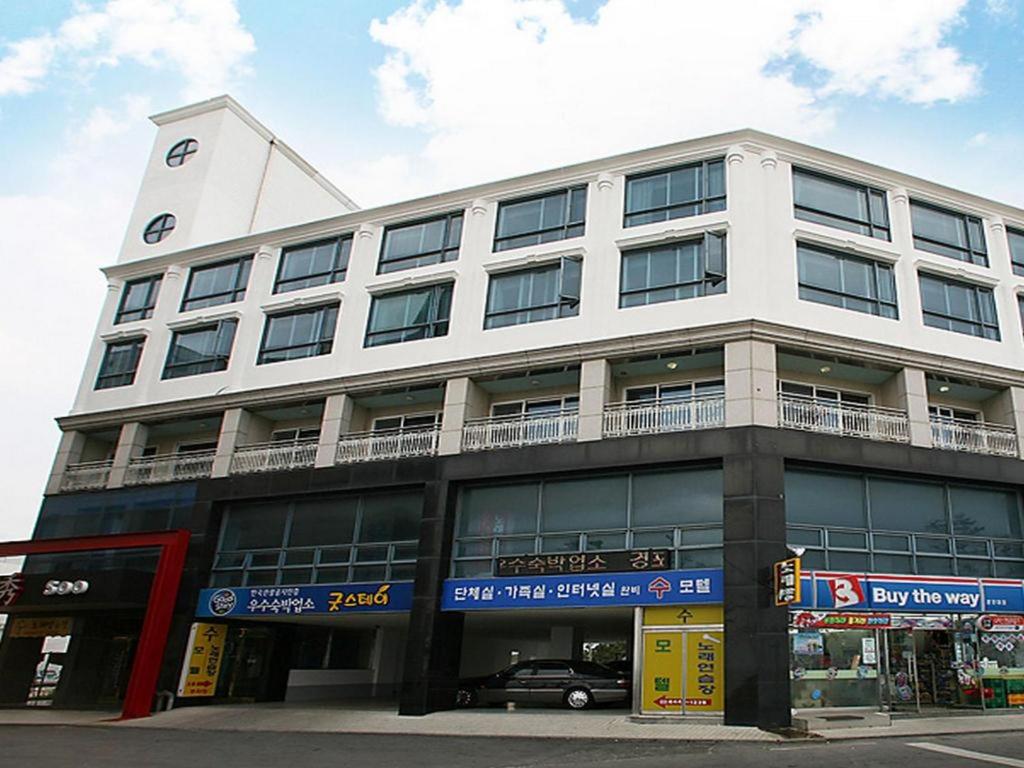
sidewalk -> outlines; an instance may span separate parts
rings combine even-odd
[[[893,720],[889,727],[868,727],[838,728],[812,734],[828,741],[845,740],[950,735],[1015,731],[1024,731],[1024,714],[993,714],[989,715],[965,715],[938,717],[913,718]]]

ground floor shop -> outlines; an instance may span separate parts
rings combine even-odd
[[[792,701],[794,708],[871,707],[890,712],[916,712],[940,710],[1003,710],[1024,707],[1024,593],[1020,581],[1002,579],[918,578],[894,575],[815,572],[804,576],[803,609],[790,612],[790,669]]]

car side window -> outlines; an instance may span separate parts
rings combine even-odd
[[[534,673],[534,669],[533,665],[527,665],[510,670],[511,674],[511,677],[518,678],[522,678],[532,676]]]
[[[572,673],[568,665],[558,662],[537,662],[536,667],[539,675],[567,675]]]

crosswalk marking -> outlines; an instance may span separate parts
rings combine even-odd
[[[1024,768],[1024,760],[989,754],[926,742],[915,742],[906,744],[911,747],[982,762],[987,762],[1014,768]]]

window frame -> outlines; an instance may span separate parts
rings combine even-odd
[[[727,170],[723,156],[626,175],[624,182],[623,203],[623,228],[628,228],[666,222],[672,220],[728,210],[728,187]],[[631,184],[658,176],[668,176],[673,173],[699,167],[701,174],[701,194],[700,198],[682,203],[668,204],[651,208],[629,211]],[[721,195],[709,195],[709,167],[712,163],[722,165],[723,191]],[[656,220],[631,223],[630,218],[664,211],[665,216]],[[682,213],[673,217],[673,209],[696,206],[701,207],[697,213]],[[713,206],[719,200],[722,204],[720,208]]]
[[[725,390],[725,378],[716,376],[693,379],[682,379],[623,387],[623,401],[630,403],[646,402],[650,403],[671,402],[690,400],[708,396],[724,396]],[[663,389],[676,388],[682,389],[684,387],[689,388],[689,394],[685,397],[675,397],[671,395],[666,399],[663,393]],[[710,384],[721,388],[721,393],[716,392],[711,394],[698,392],[701,384],[708,388]],[[630,398],[630,393],[654,389],[654,397],[638,397]]]
[[[485,300],[483,329],[488,330],[526,325],[536,322],[542,322],[578,316],[582,300],[582,284],[583,256],[567,256],[537,264],[488,274],[488,285]],[[558,271],[557,286],[557,297],[556,302],[497,311],[490,310],[494,293],[495,280],[508,276],[550,270],[556,263]],[[555,308],[555,317],[531,319],[505,325],[491,325],[492,318],[523,313],[528,313],[551,308]],[[572,293],[567,292],[565,281],[566,266],[569,261],[576,265],[576,272],[579,276],[579,282]]]
[[[909,201],[913,247],[917,250],[984,267],[990,266],[984,229],[984,221],[981,217],[932,203],[912,198]],[[954,218],[962,225],[967,241],[966,247],[917,234],[913,226],[913,212],[915,207],[926,209]],[[976,224],[981,235],[981,248],[977,248],[972,241],[971,228],[972,222]],[[965,258],[951,255],[948,251],[959,251]]]
[[[159,295],[163,277],[163,273],[128,281],[124,284],[118,306],[113,321],[114,325],[148,319],[152,318]],[[148,283],[144,305],[138,309],[126,310],[125,305],[132,287]],[[125,317],[130,314],[132,315],[139,314],[139,317]]]
[[[892,239],[891,230],[892,226],[887,191],[864,183],[803,167],[794,165],[792,169],[791,178],[794,218],[811,223],[834,228],[872,238],[888,241]],[[829,183],[849,188],[863,194],[868,214],[868,220],[859,220],[834,212],[797,203],[795,179],[799,175],[805,175]],[[877,224],[873,221],[872,196],[881,197],[881,211],[885,221],[885,225]],[[825,223],[810,217],[812,216],[843,222],[859,227],[867,227],[867,233],[830,223]]]
[[[618,309],[626,309],[723,294],[727,293],[728,255],[728,240],[726,231],[714,230],[705,232],[699,236],[675,240],[668,243],[653,244],[622,250],[620,254],[620,275],[618,295]],[[677,249],[682,246],[691,245],[700,243],[700,259],[703,263],[703,277],[698,280],[690,280],[669,284],[628,289],[624,288],[626,277],[626,263],[630,256],[644,253],[648,254],[648,265],[651,253]],[[700,287],[697,296],[676,297],[644,302],[640,304],[625,304],[626,297],[656,292],[670,289],[676,291],[691,285]],[[712,240],[719,242],[720,248],[720,264],[711,265],[709,256]],[[709,286],[716,289],[721,286],[721,290],[708,291]],[[715,271],[708,266],[720,267],[720,271]]]
[[[1001,333],[999,324],[998,309],[993,288],[929,272],[918,272],[918,282],[923,324],[928,327],[997,342],[1001,342]],[[926,309],[923,290],[923,281],[927,279],[937,281],[947,288],[951,285],[970,289],[978,312],[978,320],[972,320],[945,313],[939,313]],[[929,316],[948,321],[951,325],[955,322],[976,326],[982,333],[972,333],[928,323]],[[990,324],[982,318],[981,297],[986,295],[991,299],[991,307],[994,319]],[[950,305],[948,292],[944,291],[946,308]],[[995,335],[987,335],[985,330],[992,330]]]
[[[166,212],[156,216],[147,223],[143,230],[142,237],[145,244],[150,245],[154,245],[159,243],[168,238],[173,232],[176,227],[177,221],[177,217],[172,213]]]
[[[238,318],[225,318],[207,323],[203,323],[173,330],[160,380],[169,380],[226,371],[229,365],[237,332]],[[186,363],[171,363],[177,341],[181,335],[214,329],[217,333],[215,340],[215,347],[220,341],[220,334],[226,334],[228,326],[232,328],[227,353],[222,355],[217,354],[211,355],[203,360]],[[214,364],[210,369],[175,375],[168,374],[179,368],[196,365],[205,365],[210,363]]]
[[[367,315],[367,322],[363,345],[365,349],[443,337],[447,336],[451,322],[451,314],[454,303],[455,281],[446,281],[405,288],[400,290],[371,295],[371,300]],[[427,321],[418,324],[381,330],[373,330],[375,314],[381,300],[398,297],[430,291]],[[371,338],[400,332],[401,338],[394,340],[372,343]],[[448,301],[448,315],[442,318],[439,313],[445,289],[449,292]],[[426,329],[426,335],[419,337],[406,335],[415,332],[419,329]]]
[[[382,235],[377,267],[377,274],[388,274],[400,271],[455,261],[459,258],[464,230],[465,216],[464,209],[444,214],[386,225]],[[444,221],[443,247],[439,249],[419,252],[411,255],[389,259],[385,258],[390,235],[394,232],[435,223]],[[458,219],[459,237],[454,246],[447,245],[451,236],[453,224]]]
[[[145,345],[146,337],[141,336],[111,341],[106,343],[97,373],[93,389],[97,391],[100,390],[117,388],[134,384]],[[130,347],[134,347],[134,360],[131,372],[105,373],[105,369],[110,361],[112,350],[119,347]],[[110,380],[128,376],[128,380],[121,383],[106,383]]]
[[[500,252],[541,245],[552,242],[557,242],[584,236],[586,231],[587,207],[589,203],[589,184],[583,183],[507,200],[499,200],[495,220],[495,229],[491,252]],[[552,198],[560,195],[566,195],[563,211],[563,220],[561,225],[508,235],[500,235],[503,212],[512,206]],[[583,193],[583,216],[578,222],[571,219],[575,193]],[[503,244],[526,237],[537,238],[535,242],[510,245]],[[561,232],[560,236],[545,240],[544,234]],[[569,230],[575,227],[580,227],[579,233],[569,234]]]
[[[177,168],[182,166],[198,152],[199,146],[199,142],[193,137],[188,137],[177,142],[169,149],[165,156],[165,164],[171,168]]]
[[[257,356],[256,365],[262,365],[323,356],[331,354],[341,305],[337,303],[326,303],[308,307],[302,307],[269,313],[265,316],[263,330]],[[267,343],[274,320],[306,314],[316,315],[313,322],[317,335],[316,340],[306,342],[302,344],[292,344],[287,347],[267,348]],[[309,354],[273,359],[266,359],[268,354],[307,348],[311,350]],[[328,323],[328,317],[333,310],[333,320]]]
[[[1019,276],[1024,276],[1024,229],[1007,226],[1006,228],[1007,246],[1010,257],[1013,274]],[[1015,241],[1019,242],[1019,246],[1015,249],[1014,245]]]
[[[242,256],[234,257],[206,264],[197,265],[190,268],[180,308],[181,312],[207,308],[243,301],[247,293],[248,283],[251,277],[251,269],[253,262],[253,254]],[[231,264],[235,266],[232,287],[227,290],[195,297],[190,296],[196,274],[209,270],[222,268]],[[200,302],[208,302],[212,299],[219,299],[221,297],[225,298],[209,303],[203,303],[198,306],[190,306],[190,304]]]
[[[284,293],[343,282],[346,278],[353,244],[353,233],[348,233],[337,236],[282,247],[272,290],[273,294]],[[296,252],[329,244],[333,243],[334,247],[331,269],[325,272],[312,273],[302,277],[286,279],[282,277],[288,256]],[[325,277],[329,278],[322,282],[314,282],[310,284],[293,286],[289,284]]]
[[[897,290],[895,269],[892,264],[856,254],[847,253],[816,244],[799,241],[796,243],[798,299],[822,305],[893,320],[899,320],[899,302]],[[857,262],[870,266],[875,298],[870,298],[847,292],[803,283],[800,276],[801,256],[802,251],[810,251],[830,257],[841,262]],[[889,301],[881,299],[880,280],[880,271],[887,271],[891,276],[893,299]],[[815,291],[837,297],[844,303],[837,305],[803,296],[804,290]],[[876,311],[868,311],[845,304],[847,299],[872,305]],[[840,265],[839,274],[841,283],[845,282],[845,273]],[[883,307],[890,307],[893,314],[889,316],[881,311]]]

